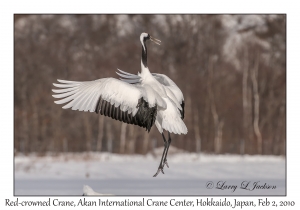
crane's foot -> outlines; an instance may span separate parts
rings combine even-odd
[[[158,171],[157,169],[156,175],[155,173],[153,177],[156,177],[161,171],[164,175],[163,166],[159,166]]]
[[[166,160],[165,158],[163,166],[166,165],[169,169],[169,166],[167,162],[167,158]]]

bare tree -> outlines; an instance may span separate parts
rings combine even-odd
[[[199,119],[199,114],[198,107],[196,107],[192,110],[194,110],[194,117],[193,115],[194,123],[193,121],[194,129],[195,136],[196,146],[196,152],[199,153],[201,152],[201,139],[200,132],[199,128],[200,130]]]
[[[121,125],[120,140],[120,153],[123,154],[124,154],[125,150],[125,149],[126,144],[125,146],[126,141],[125,143],[126,135],[126,131],[127,125],[126,123],[122,123]]]
[[[91,140],[92,142],[92,136],[91,125],[89,120],[89,116],[86,114],[84,115],[83,116],[83,120],[85,131],[85,137],[84,141],[86,142],[86,151],[91,151],[92,149],[92,145]]]
[[[253,86],[254,105],[254,120],[253,125],[255,134],[257,138],[257,150],[259,154],[262,154],[262,138],[261,133],[259,127],[259,106],[260,102],[259,99],[259,95],[257,79],[257,75],[259,67],[259,54],[258,52],[256,57],[254,67],[251,71],[251,78]]]
[[[248,92],[248,83],[249,61],[248,50],[247,45],[244,49],[244,53],[243,68],[243,79],[242,84],[243,102],[243,137],[241,138],[240,145],[240,154],[243,155],[244,155],[245,151],[245,143],[247,138],[248,140],[249,124],[249,115],[250,117],[249,111]]]
[[[214,123],[215,129],[214,127],[215,132],[214,137],[214,149],[215,153],[220,153],[222,148],[222,131],[224,123],[223,121],[219,119],[219,116],[217,112],[216,107],[215,98],[213,90],[213,80],[214,76],[213,69],[214,68],[213,63],[215,62],[216,58],[217,57],[210,56],[209,60],[208,75],[208,81],[207,79],[208,87],[208,94],[210,99],[211,111],[213,117]]]
[[[143,136],[144,136],[143,143],[143,154],[146,154],[148,151],[149,146],[149,142],[150,134],[147,132],[145,132]]]
[[[98,131],[97,146],[97,151],[102,151],[102,143],[104,131],[104,116],[102,116],[100,115],[98,119]]]
[[[111,122],[107,122],[109,123],[106,123],[106,133],[107,143],[106,141],[107,146],[107,150],[108,152],[112,152],[113,150],[113,138]]]
[[[135,127],[134,125],[130,125],[129,128],[129,139],[127,147],[128,148],[127,151],[128,154],[133,154],[135,153],[135,149],[136,137]]]

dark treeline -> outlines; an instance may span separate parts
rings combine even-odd
[[[142,32],[147,32],[162,41],[161,47],[148,42],[148,65],[151,72],[166,74],[180,87],[184,95],[186,107],[185,122],[188,129],[188,135],[173,135],[172,146],[192,152],[285,155],[286,129],[286,15],[280,15],[15,15],[14,37],[14,151],[23,153],[36,152],[43,153],[49,151],[55,152],[68,151],[107,151],[117,153],[137,153],[144,154],[164,144],[160,135],[154,125],[149,133],[139,127],[128,125],[94,113],[68,110],[63,110],[61,105],[56,105],[52,96],[53,83],[58,79],[81,81],[109,77],[118,77],[115,72],[118,68],[135,74],[140,70],[141,46],[139,37]]]

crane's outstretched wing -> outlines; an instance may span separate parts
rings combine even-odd
[[[144,90],[140,87],[132,85],[114,78],[105,78],[100,80],[81,82],[75,81],[57,80],[62,84],[57,84],[53,83],[53,85],[62,89],[53,89],[52,91],[57,94],[53,95],[54,98],[64,98],[54,102],[58,104],[68,103],[61,108],[65,109],[70,108],[73,110],[86,111],[95,112],[129,124],[134,124],[146,128],[149,132],[156,119],[157,109],[157,104],[152,102],[148,104],[148,100]]]
[[[184,106],[185,108],[184,98],[182,92],[174,82],[167,76],[163,74],[152,73],[153,77],[159,82],[171,91],[174,95],[181,107],[181,111],[179,107],[178,107],[181,114],[181,118],[184,119]]]

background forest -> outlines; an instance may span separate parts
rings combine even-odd
[[[250,154],[264,154],[285,155],[286,135],[286,15],[280,15],[15,15],[14,20],[14,146],[15,152],[27,153],[32,152],[44,153],[49,151],[56,152],[105,151],[116,153],[143,154],[164,145],[158,130],[154,126],[149,133],[139,127],[122,123],[94,113],[65,110],[54,103],[51,90],[56,79],[62,79],[78,81],[93,80],[105,77],[119,77],[115,72],[117,68],[135,74],[140,70],[141,48],[139,37],[142,32],[147,32],[162,41],[161,46],[148,43],[148,65],[151,72],[166,74],[177,84],[184,94],[186,107],[185,120],[188,130],[188,135],[173,135],[172,146],[191,152]]]

